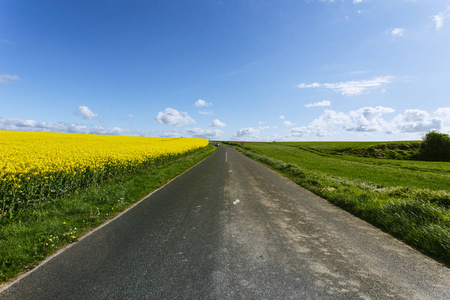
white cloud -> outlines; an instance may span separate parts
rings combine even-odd
[[[449,132],[450,134],[450,107],[444,107],[442,108],[438,108],[434,113],[437,119],[442,120],[442,132]]]
[[[80,124],[69,124],[62,122],[53,123],[49,122],[40,122],[33,120],[26,120],[14,118],[0,118],[0,130],[13,130],[26,131],[49,132],[79,133],[90,134],[120,135],[124,135],[128,132],[126,130],[118,127],[108,128],[102,127],[100,126],[90,127]]]
[[[346,125],[351,122],[349,116],[344,113],[331,110],[325,110],[323,114],[319,118],[312,121],[309,127],[311,133],[317,136],[324,136],[328,135],[328,130],[332,128],[337,125]]]
[[[217,119],[213,120],[212,123],[208,126],[213,127],[226,127],[227,125],[219,120]]]
[[[362,94],[366,92],[367,90],[379,87],[383,84],[389,83],[392,77],[390,76],[382,76],[384,77],[379,77],[369,80],[356,81],[352,81],[336,83],[325,83],[324,86],[325,88],[329,88],[339,92],[343,95],[353,96]]]
[[[435,22],[436,29],[438,30],[442,28],[445,20],[444,16],[440,14],[433,16],[434,23]]]
[[[351,120],[349,116],[344,113],[331,110],[325,110],[323,114],[319,118],[312,121],[308,126],[296,127],[291,129],[291,136],[296,137],[300,137],[307,134],[316,135],[314,136],[323,137],[329,135],[329,129],[331,129],[335,126],[339,125],[346,126],[351,124]]]
[[[15,75],[11,75],[3,74],[1,75],[0,76],[0,83],[6,83],[8,84],[13,82],[11,81],[17,81],[21,79],[17,76]]]
[[[300,137],[307,134],[309,131],[308,127],[304,126],[300,127],[296,127],[291,129],[291,135],[295,137]]]
[[[84,118],[82,119],[92,119],[98,115],[96,114],[90,110],[87,106],[80,106],[76,109],[75,114],[80,115]]]
[[[390,126],[381,116],[385,114],[394,113],[395,111],[394,109],[386,107],[379,106],[377,107],[367,107],[359,109],[355,111],[350,111],[349,115],[352,119],[352,124],[345,130],[350,131],[363,132],[380,131],[391,131]]]
[[[207,107],[212,106],[212,103],[209,103],[201,99],[199,99],[199,100],[195,102],[195,106],[198,107]]]
[[[309,125],[290,128],[290,135],[284,138],[288,140],[296,139],[304,136],[315,137],[327,137],[346,132],[353,132],[366,135],[369,134],[395,134],[399,138],[401,133],[409,138],[413,138],[419,134],[423,134],[429,131],[434,130],[445,132],[450,132],[450,127],[444,127],[444,122],[450,122],[450,107],[443,107],[436,110],[433,117],[428,112],[417,109],[407,109],[404,113],[391,117],[390,120],[385,120],[384,116],[396,112],[393,108],[379,106],[375,107],[365,107],[346,113],[330,110],[326,110],[318,118],[313,120]]]
[[[237,131],[236,135],[232,136],[232,139],[253,140],[258,139],[259,131],[260,133],[259,129],[255,129],[251,127],[247,127],[249,128],[243,128]]]
[[[450,17],[450,6],[448,6],[447,9],[442,12],[441,12],[434,16],[432,16],[432,18],[435,23],[436,30],[440,30],[443,26],[445,22],[446,19]]]
[[[129,113],[128,118],[134,118],[134,115],[130,114]]]
[[[319,107],[330,106],[331,104],[331,102],[327,100],[324,100],[319,102],[306,104],[305,107],[309,108],[312,107]]]
[[[439,108],[433,113],[441,119],[444,120],[449,120],[450,122],[450,107],[442,107],[444,108]]]
[[[316,88],[321,87],[328,88],[347,96],[353,96],[362,94],[388,83],[392,80],[393,76],[382,76],[367,80],[355,81],[351,81],[335,83],[326,83],[322,84],[318,83],[314,83],[309,85],[303,83],[297,86],[300,88]]]
[[[391,32],[392,35],[397,36],[403,36],[405,31],[405,29],[403,28],[394,28]]]
[[[291,135],[297,137],[307,134],[309,134],[321,137],[329,135],[331,130],[335,127],[340,130],[359,132],[377,132],[389,134],[396,133],[424,133],[431,130],[440,130],[442,127],[442,120],[438,118],[433,118],[426,111],[415,109],[410,109],[399,115],[389,122],[383,119],[382,115],[394,113],[394,109],[387,107],[377,106],[379,107],[366,107],[351,111],[347,114],[330,110],[326,110],[319,118],[314,120],[307,126],[305,126],[291,129]],[[450,111],[444,108],[436,111],[443,116],[450,116]]]
[[[410,110],[405,110],[405,113],[402,115],[400,115],[403,121],[408,123],[417,122],[421,122],[426,119],[430,118],[430,116],[428,112],[422,110],[416,109],[408,109]]]
[[[198,111],[199,114],[204,115],[212,115],[213,113],[213,111]]]
[[[410,109],[399,115],[393,121],[397,126],[398,130],[403,133],[426,132],[433,130],[440,130],[442,127],[442,120],[436,118],[432,118],[428,112],[422,110],[416,109]]]
[[[194,124],[196,123],[194,119],[193,119],[185,112],[180,112],[172,108],[166,108],[163,112],[159,112],[155,119],[158,123],[171,125],[176,126],[181,126],[185,125]]]
[[[126,134],[127,130],[123,129],[119,127],[107,128],[101,126],[97,126],[95,127],[87,128],[86,132],[84,133],[94,134],[113,135],[122,135]]]
[[[224,132],[220,130],[214,129],[216,130],[208,130],[200,128],[193,128],[191,129],[187,129],[186,132],[189,135],[196,138],[215,139],[219,138]]]
[[[287,126],[293,126],[294,124],[292,122],[288,121],[284,121],[283,124]]]
[[[156,135],[157,136],[173,138],[178,138],[183,136],[183,134],[176,130],[173,130],[169,132],[164,132]],[[150,135],[153,136],[154,136],[154,135]]]
[[[281,119],[285,119],[285,116],[284,115],[280,115],[279,118]]]
[[[353,4],[357,4],[362,3],[362,0],[353,0]]]
[[[308,84],[303,83],[297,86],[300,88],[317,88],[322,86],[322,84],[318,83],[313,83],[308,85]]]
[[[365,107],[349,113],[348,114],[331,110],[325,110],[323,114],[311,122],[308,126],[296,127],[291,129],[291,136],[296,137],[300,137],[306,135],[311,135],[320,137],[329,136],[331,131],[335,129],[338,131],[340,130],[360,132],[382,131],[386,132],[390,131],[392,126],[387,122],[381,118],[382,115],[388,113],[393,113],[394,109],[379,106],[374,108],[370,107]]]

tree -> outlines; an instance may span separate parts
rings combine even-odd
[[[422,159],[428,160],[439,161],[450,161],[450,138],[449,134],[439,133],[435,131],[430,131],[424,136],[423,141],[420,152]]]

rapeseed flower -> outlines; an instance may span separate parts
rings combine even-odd
[[[131,174],[140,168],[150,167],[155,164],[208,145],[208,141],[204,139],[172,138],[140,137],[52,133],[9,131],[0,131],[0,199],[0,213],[9,212],[23,205],[35,205],[43,202],[50,197],[54,197],[80,189],[99,184],[106,180],[119,176]]]

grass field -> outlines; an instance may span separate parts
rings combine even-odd
[[[307,189],[401,239],[411,245],[450,266],[450,162],[431,162],[407,160],[381,159],[351,155],[347,153],[364,153],[359,149],[386,143],[356,142],[300,142],[298,143],[261,143],[229,144],[244,154],[276,170]]]
[[[382,143],[358,142],[318,142],[310,143],[246,143],[244,147],[254,152],[264,155],[289,163],[293,163],[306,169],[326,173],[331,175],[369,182],[383,186],[395,187],[400,186],[431,189],[434,190],[442,190],[450,192],[450,162],[436,162],[386,159],[378,159],[340,154],[350,149],[361,148],[376,144],[384,144]]]

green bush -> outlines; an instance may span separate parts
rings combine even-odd
[[[450,138],[449,134],[439,133],[435,131],[431,131],[426,134],[423,139],[423,142],[421,146],[420,154],[422,158],[426,160],[441,161],[450,161]]]

